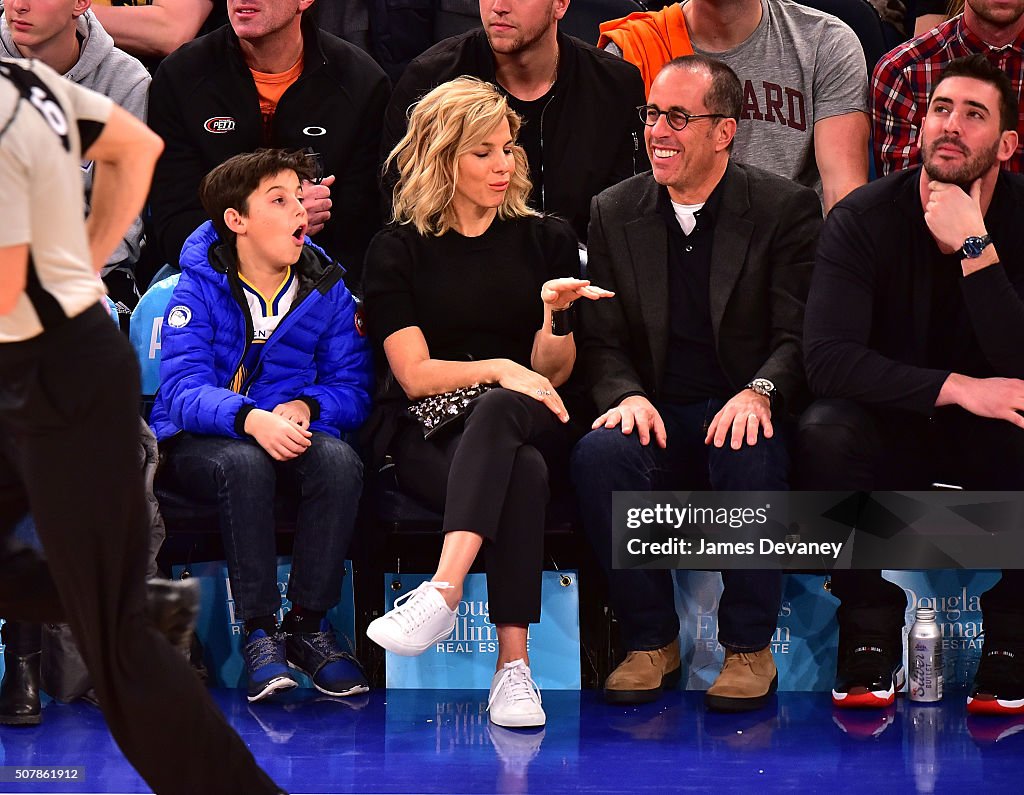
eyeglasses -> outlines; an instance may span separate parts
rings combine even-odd
[[[662,110],[655,105],[642,105],[637,107],[640,119],[647,126],[653,127],[657,122],[660,116],[664,115],[669,126],[676,131],[681,131],[686,128],[689,122],[696,119],[711,118],[730,118],[724,114],[689,114],[678,109]]]

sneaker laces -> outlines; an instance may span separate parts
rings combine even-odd
[[[342,660],[346,660],[351,662],[361,669],[360,665],[354,657],[342,649],[333,631],[319,631],[314,633],[310,633],[305,637],[305,641],[320,658],[317,668],[319,670],[331,663]]]
[[[511,703],[527,700],[540,705],[542,701],[540,690],[533,681],[528,667],[523,660],[519,659],[510,663],[505,664],[499,681],[488,701],[488,710],[497,698],[499,693],[504,693],[505,701]]]
[[[286,664],[280,633],[255,639],[245,644],[244,649],[246,659],[249,670],[257,670],[263,666],[275,663]]]
[[[388,614],[399,626],[404,633],[410,634],[420,627],[438,611],[438,605],[428,599],[429,588],[440,590],[452,589],[454,587],[447,582],[439,581],[429,581],[422,584],[412,591],[396,599],[392,611]]]

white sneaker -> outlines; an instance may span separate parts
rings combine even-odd
[[[455,627],[456,612],[450,609],[438,589],[448,589],[452,587],[448,582],[427,581],[421,584],[411,592],[396,599],[394,607],[384,615],[371,622],[367,629],[367,637],[387,650],[402,656],[415,656],[421,654],[434,644],[450,636]]]
[[[542,726],[546,723],[546,716],[541,704],[541,692],[532,679],[530,669],[522,658],[504,664],[502,669],[496,672],[491,682],[488,704],[490,721],[500,726],[512,728],[520,728]]]

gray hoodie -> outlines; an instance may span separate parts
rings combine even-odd
[[[65,75],[69,80],[106,96],[142,121],[146,120],[150,75],[140,61],[114,46],[113,40],[90,10],[81,15],[77,21],[78,34],[81,44],[79,61]],[[136,219],[103,270],[104,275],[117,264],[130,267],[139,259],[143,232],[142,220]],[[4,1],[0,0],[0,55],[17,58],[24,57],[13,41],[3,10]],[[82,167],[85,191],[86,213],[89,205],[93,175],[93,162],[83,160]]]

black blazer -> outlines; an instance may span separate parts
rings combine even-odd
[[[790,411],[797,411],[807,401],[801,344],[804,307],[823,213],[815,191],[752,166],[730,162],[725,173],[713,236],[709,299],[715,343],[722,368],[736,392],[755,377],[771,379]],[[661,188],[647,172],[606,190],[593,199],[589,232],[589,260],[587,276],[595,284],[616,292],[616,298],[584,303],[580,310],[580,361],[598,410],[603,412],[631,393],[657,399],[665,370],[670,329],[668,261],[668,231],[656,205]]]

